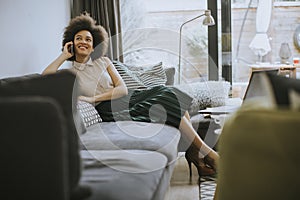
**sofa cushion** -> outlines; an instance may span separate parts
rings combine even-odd
[[[132,72],[132,73],[136,75],[143,84],[148,87],[153,87],[161,85],[166,85],[167,79],[166,74],[164,68],[163,70],[162,62],[159,62],[159,63],[142,66],[129,66],[129,68]]]
[[[174,162],[177,158],[177,151],[178,143],[180,138],[180,134],[179,130],[171,126],[161,124],[141,122],[129,121],[120,121],[116,122],[104,122],[88,127],[86,133],[80,136],[80,139],[85,148],[89,150],[114,150],[127,149],[148,150],[157,151],[163,154],[168,158],[168,162]]]
[[[116,69],[117,70],[124,81],[128,89],[144,89],[148,88],[139,80],[139,78],[128,69],[128,66],[121,62],[117,61],[113,61],[113,63]]]
[[[129,89],[146,89],[149,87],[154,87],[158,85],[173,85],[174,83],[175,68],[173,67],[164,67],[161,62],[153,64],[143,65],[144,66],[138,65],[139,66],[125,64],[119,61],[114,60],[113,63],[119,73],[123,79],[126,85]]]
[[[92,196],[87,200],[110,199],[151,200],[158,189],[166,166],[167,166],[167,160],[165,156],[157,152],[141,150],[107,150],[99,151],[82,151],[81,154],[83,159],[84,167],[81,184],[87,185],[92,188]]]
[[[193,98],[192,104],[189,109],[189,114],[193,115],[197,114],[200,109],[204,109],[208,107],[212,107],[221,106],[225,105],[225,100],[228,98],[229,94],[230,87],[230,83],[225,81],[207,81],[205,82],[197,82],[193,83],[176,85],[175,87],[183,91],[184,91]]]
[[[75,103],[77,100],[77,88],[75,84],[76,76],[68,70],[63,70],[57,73],[43,76],[35,74],[31,76],[21,77],[16,77],[4,79],[1,81],[0,90],[0,97],[34,96],[38,96],[49,97],[53,98],[61,106],[66,122],[68,140],[69,176],[69,182],[72,191],[77,185],[80,177],[81,169],[81,163],[79,154],[78,135],[73,116],[77,114],[76,104]]]

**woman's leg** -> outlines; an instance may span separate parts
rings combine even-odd
[[[184,113],[186,114],[182,117],[179,127],[180,132],[186,136],[188,140],[192,142],[199,150],[202,155],[204,155],[204,156],[209,163],[206,163],[209,165],[214,169],[216,170],[216,162],[218,161],[219,157],[219,155],[204,142],[197,133],[194,129],[189,119],[189,117],[188,113]]]
[[[184,115],[190,122],[190,116],[188,112],[186,111]]]

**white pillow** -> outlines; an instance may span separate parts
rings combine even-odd
[[[187,84],[183,84],[177,85],[175,87],[185,92],[193,98],[192,104],[189,110],[190,115],[197,114],[200,109],[204,109],[208,107],[212,107],[221,106],[225,105],[225,102],[229,95],[230,85],[230,83],[226,81],[209,81],[205,82],[199,82]]]

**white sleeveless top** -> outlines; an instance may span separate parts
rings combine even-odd
[[[102,57],[95,60],[89,59],[87,63],[79,63],[75,61],[73,61],[73,62],[71,70],[76,73],[76,79],[78,83],[79,87],[79,94],[85,96],[91,97],[96,95],[101,94],[113,88],[113,82],[107,70],[107,67],[113,63],[109,63]]]

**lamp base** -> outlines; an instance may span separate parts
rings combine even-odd
[[[289,65],[290,63],[289,59],[282,59],[282,57],[280,62],[281,64],[285,64]]]

